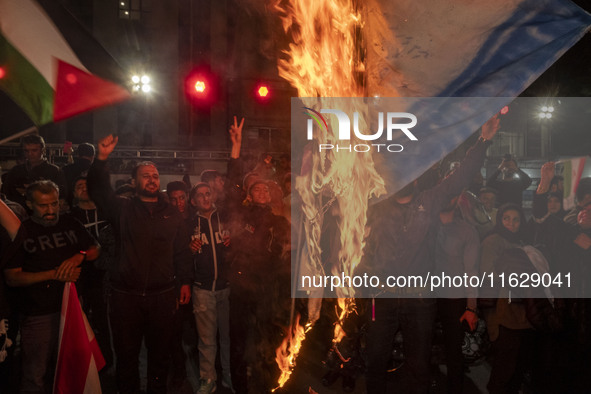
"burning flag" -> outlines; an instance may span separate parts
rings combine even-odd
[[[363,2],[351,0],[276,0],[274,5],[292,42],[279,62],[279,74],[297,89],[301,102],[292,103],[292,161],[302,156],[304,171],[295,180],[295,187],[301,199],[303,249],[293,254],[292,274],[299,278],[304,272],[320,276],[328,274],[351,276],[363,255],[364,237],[369,201],[392,194],[416,178],[462,143],[488,119],[519,94],[589,30],[591,16],[569,1],[503,0],[496,2],[481,0],[466,2],[436,0],[427,2],[376,0]],[[492,105],[484,106],[476,100],[469,100],[446,130],[430,127],[431,133],[419,136],[419,142],[394,155],[350,154],[315,150],[309,158],[302,154],[310,151],[303,124],[293,124],[305,108],[309,127],[319,126],[313,143],[329,145],[339,140],[339,129],[334,115],[319,117],[323,109],[337,109],[346,114],[358,113],[358,130],[368,130],[367,105],[359,107],[351,99],[339,106],[338,97],[495,97]],[[338,210],[340,241],[337,261],[328,268],[320,258],[324,215],[333,206]],[[336,290],[339,297],[353,297],[352,289],[343,287]],[[363,142],[360,138],[352,137],[349,144]],[[349,309],[355,304],[347,301],[344,308]],[[348,316],[345,309],[339,316]]]
[[[349,0],[318,1],[314,0],[276,2],[275,8],[281,17],[284,29],[293,38],[286,57],[279,61],[279,74],[297,88],[299,97],[318,97],[307,102],[298,110],[306,109],[311,121],[317,120],[320,127],[319,143],[331,138],[331,131],[336,130],[333,119],[324,119],[315,111],[320,108],[334,108],[331,98],[342,97],[363,97],[364,91],[359,79],[364,70],[363,55],[360,51],[362,20],[360,10]],[[376,171],[371,155],[341,156],[330,153],[321,156],[314,152],[305,156],[302,165],[302,173],[296,178],[295,187],[302,201],[303,225],[301,235],[305,240],[302,250],[292,254],[292,276],[297,277],[303,269],[324,275],[324,268],[320,259],[321,249],[320,245],[325,211],[337,209],[341,217],[339,245],[347,245],[339,250],[336,264],[330,270],[352,274],[352,270],[360,260],[363,243],[367,206],[370,196],[382,194],[385,190],[383,181]],[[297,334],[303,332],[296,318],[293,326],[289,331],[283,348],[290,344],[288,353],[281,349],[277,354],[277,362],[282,372],[279,384],[283,385],[295,364],[296,352],[303,337]],[[318,317],[318,304],[309,302],[309,327]],[[292,140],[292,160],[303,152]],[[353,297],[346,289],[341,289],[340,297]],[[365,117],[361,117],[361,127],[365,128]],[[353,112],[356,107],[349,107]]]
[[[334,97],[492,97],[492,105],[485,105],[479,100],[468,99],[445,129],[431,127],[429,133],[420,134],[418,143],[405,145],[404,150],[394,155],[373,154],[339,155],[333,151],[317,153],[309,160],[311,171],[296,178],[296,188],[301,197],[305,221],[305,251],[299,255],[305,261],[295,261],[292,265],[323,276],[319,242],[327,195],[337,202],[341,213],[341,248],[339,263],[331,269],[332,273],[350,275],[361,257],[368,199],[389,196],[415,179],[457,147],[495,113],[520,93],[589,29],[591,16],[569,1],[506,0],[492,3],[482,0],[460,4],[449,0],[432,1],[427,4],[408,1],[371,0],[362,4],[348,0],[293,1],[277,5],[285,28],[293,41],[279,65],[279,74],[297,88],[303,102],[291,106],[293,112],[304,107],[320,112],[320,108],[338,108],[347,114],[360,113],[360,130],[367,130],[368,119],[361,119],[367,111],[348,102],[346,107]],[[324,144],[340,140],[335,116],[326,116],[319,124],[316,142]],[[307,133],[294,131],[299,125],[293,124],[298,115],[292,112],[292,157],[296,157],[304,151],[303,138]],[[341,288],[340,296],[348,296],[351,292]]]
[[[101,389],[98,371],[104,367],[105,362],[93,332],[81,308],[75,286],[71,281],[65,284],[63,296],[59,337],[59,350],[54,385],[54,394],[101,394]]]
[[[108,79],[117,79],[120,69],[113,59],[97,41],[56,1],[48,0],[0,0],[0,87],[31,119],[37,126],[61,120],[101,106],[115,103],[130,97],[129,91]]]

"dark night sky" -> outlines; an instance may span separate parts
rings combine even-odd
[[[568,51],[528,88],[521,96],[526,97],[591,97],[591,32],[588,32],[583,38]],[[579,111],[568,111],[568,116],[561,116],[558,121],[554,123],[553,134],[553,147],[558,155],[570,155],[574,156],[591,154],[591,106],[585,107],[575,104]],[[574,2],[587,11],[591,13],[591,0],[579,0]],[[569,103],[573,103],[573,100],[564,100]]]
[[[591,96],[591,32],[587,32],[583,38],[571,48],[526,90],[522,95],[526,97],[547,97],[551,96],[558,97],[572,97]],[[591,0],[576,0],[572,1],[591,14]]]
[[[568,51],[551,67],[528,88],[521,96],[528,97],[591,97],[591,33],[587,33],[579,42]],[[26,116],[15,107],[4,94],[0,92],[0,139],[29,127],[31,123]],[[564,131],[564,137],[557,146],[563,155],[587,154],[591,152],[591,139],[588,128],[570,128]],[[591,0],[577,0],[573,1],[588,12],[591,12]]]

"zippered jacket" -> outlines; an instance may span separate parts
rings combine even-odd
[[[191,253],[189,249],[190,235],[180,213],[165,201],[161,193],[151,213],[147,205],[137,197],[127,198],[116,196],[110,184],[108,167],[105,161],[95,160],[89,171],[87,181],[89,195],[101,213],[113,226],[116,242],[116,258],[119,262],[110,269],[110,279],[114,289],[139,295],[152,294],[167,291],[175,286],[175,279],[182,285],[192,283]]]
[[[193,255],[194,275],[194,280],[193,284],[201,289],[213,291],[225,289],[229,285],[228,276],[229,263],[227,258],[228,250],[223,241],[223,233],[229,230],[224,221],[224,216],[216,209],[212,213],[209,219],[198,214],[192,220],[191,225],[193,232],[193,237],[199,237],[202,242],[201,250]]]

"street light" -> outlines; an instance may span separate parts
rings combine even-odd
[[[150,92],[151,92],[152,89],[150,84],[151,82],[151,78],[147,75],[142,75],[141,77],[138,75],[133,75],[131,78],[132,87],[132,91],[135,92],[141,92],[146,94]]]
[[[552,106],[543,106],[540,108],[541,112],[539,112],[538,117],[541,119],[550,119],[552,118],[552,114],[554,111],[554,107]]]
[[[552,114],[554,111],[554,107],[551,105],[544,105],[540,107],[540,111],[538,115],[540,119],[548,119],[552,118],[553,115]]]
[[[548,121],[553,117],[554,107],[551,105],[544,105],[540,107],[540,111],[538,114],[540,121],[541,155],[544,156],[548,155],[551,151],[552,141],[551,130],[548,129]]]

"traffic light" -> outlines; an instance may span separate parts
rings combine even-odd
[[[219,94],[219,80],[217,76],[210,71],[209,67],[205,66],[195,67],[185,78],[184,89],[186,98],[194,108],[202,110],[207,110],[217,102]]]

